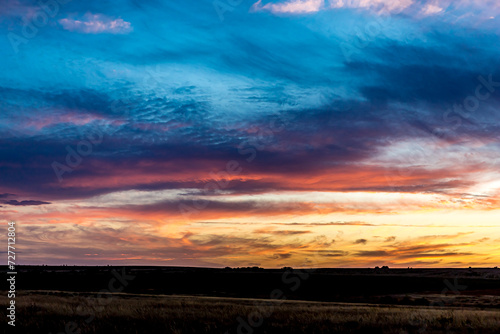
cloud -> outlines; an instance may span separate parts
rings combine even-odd
[[[296,14],[311,13],[319,11],[322,7],[324,3],[324,0],[289,0],[284,2],[278,3],[268,3],[262,6],[262,0],[257,1],[259,2],[254,3],[250,10],[255,11],[261,11],[265,10],[274,13],[287,13]]]
[[[267,234],[284,235],[284,236],[289,235],[298,235],[311,233],[311,231],[295,230],[274,230],[264,229],[261,229],[253,231],[253,233],[263,234]]]
[[[291,0],[276,2],[270,2],[263,5],[261,0],[253,4],[252,11],[269,11],[275,14],[280,14],[284,13],[295,14],[314,13],[322,10],[348,8],[353,9],[363,9],[385,14],[392,13],[398,13],[407,8],[413,4],[413,0],[372,0],[370,1],[362,0]],[[431,12],[436,9],[430,8],[427,10]]]
[[[407,264],[407,260],[414,261],[411,263],[422,264],[420,261],[425,259],[446,257],[455,258],[469,257],[472,256],[477,257],[478,253],[463,251],[459,251],[462,246],[465,250],[475,243],[468,243],[466,242],[453,244],[451,243],[423,243],[424,240],[430,240],[452,238],[459,236],[464,236],[469,233],[457,233],[456,235],[428,236],[417,237],[406,241],[376,249],[358,251],[354,254],[361,260],[363,257],[370,258],[374,258],[378,260],[392,263],[396,263],[400,265]]]
[[[446,12],[450,14],[451,21],[458,21],[467,16],[477,16],[480,18],[488,18],[492,15],[497,15],[500,9],[500,5],[494,1],[487,1],[463,0],[456,1],[446,0],[421,0],[417,1],[413,0],[303,0],[271,1],[262,6],[262,0],[260,0],[252,6],[253,11],[266,10],[278,15],[283,13],[296,14],[313,13],[325,10],[351,9],[358,10],[365,10],[380,15],[396,15],[402,13],[417,18],[423,18]]]
[[[65,30],[73,31],[82,33],[91,34],[111,33],[112,34],[125,34],[132,31],[131,23],[120,18],[116,19],[111,18],[102,14],[98,14],[86,13],[81,20],[68,18],[60,19],[59,22]]]
[[[479,230],[475,236],[455,233],[478,221],[478,228],[490,229],[499,203],[498,162],[500,120],[498,86],[479,90],[490,95],[468,119],[448,110],[476,92],[479,75],[499,82],[498,20],[483,22],[476,17],[498,13],[498,1],[258,1],[253,8],[260,13],[249,16],[245,4],[224,13],[229,24],[220,24],[211,1],[122,2],[118,4],[92,0],[60,7],[59,24],[47,24],[20,57],[2,57],[0,85],[0,169],[2,193],[15,193],[18,197],[0,195],[3,216],[28,223],[50,225],[98,225],[125,219],[132,227],[145,222],[153,232],[135,233],[122,229],[54,230],[52,235],[63,239],[73,233],[81,239],[69,255],[101,254],[103,262],[109,259],[164,263],[173,258],[180,264],[214,264],[251,258],[249,262],[270,261],[268,255],[293,253],[298,263],[305,247],[324,250],[334,247],[387,253],[387,261],[402,263],[398,256],[434,256],[438,254],[465,254],[470,244],[455,244],[451,241],[499,237]],[[68,150],[82,151],[86,134],[98,129],[104,134],[103,141],[59,182],[51,165],[55,161],[66,165]],[[4,30],[22,35],[23,23],[12,16],[28,17],[31,9],[15,0],[0,8],[0,24]],[[349,256],[331,250],[327,265],[365,265],[378,258],[352,250]],[[202,206],[190,219],[225,222],[225,226],[191,223],[180,214],[179,205]],[[56,242],[38,252],[40,259],[65,255],[71,244],[58,249]],[[223,176],[228,162],[236,159],[242,168],[240,175]],[[475,243],[474,252],[494,253],[494,242]],[[204,195],[203,188],[213,182],[228,185],[220,191]],[[349,62],[338,45],[344,42],[356,46]],[[401,242],[413,231],[428,234],[412,243]],[[168,232],[193,228],[192,235],[160,237]],[[92,235],[101,240],[94,251],[85,242]],[[441,211],[457,213],[457,219],[442,219]],[[380,34],[371,35],[373,24],[382,24]],[[354,212],[363,222],[345,221]],[[2,50],[10,49],[6,38],[2,39]],[[434,241],[448,246],[429,246]],[[133,31],[133,35],[111,35]],[[227,239],[239,229],[237,238]],[[436,135],[443,128],[447,135]]]
[[[48,202],[47,202],[35,200],[25,200],[21,201],[13,200],[7,200],[9,201],[4,201],[1,203],[14,206],[36,206],[50,204],[52,203]]]
[[[328,238],[326,235],[319,235],[321,236],[316,236],[311,242],[311,244],[322,248],[326,247],[330,247],[332,245],[336,242],[335,239]]]
[[[444,9],[438,6],[431,3],[429,3],[425,5],[421,12],[424,16],[436,14],[442,12]]]
[[[322,257],[344,257],[349,255],[349,253],[348,251],[336,250],[315,250],[314,253],[319,256]]]
[[[276,253],[274,254],[272,254],[274,255],[270,257],[273,259],[287,259],[291,258],[293,254],[291,253]]]
[[[284,13],[296,14],[313,13],[321,10],[346,8],[357,9],[364,9],[373,11],[379,13],[398,13],[407,8],[413,4],[413,0],[373,0],[369,1],[363,0],[327,0],[326,2],[323,0],[290,0],[278,2],[270,2],[263,5],[261,0],[260,0],[252,6],[252,11],[259,11],[266,10],[275,14]]]
[[[330,0],[329,3],[331,8],[356,8],[370,10],[378,13],[382,13],[386,14],[391,13],[398,13],[412,5],[415,2],[412,0]]]
[[[377,250],[375,251],[360,251],[356,253],[357,256],[366,257],[386,257],[392,254],[382,250]]]
[[[446,239],[451,239],[462,238],[466,236],[467,235],[473,234],[475,232],[458,232],[458,233],[450,235],[426,235],[415,238],[418,240],[426,240],[424,241],[437,239],[441,240]]]
[[[424,258],[431,258],[450,257],[455,257],[470,256],[477,255],[477,254],[470,252],[440,252],[436,253],[426,252],[416,252],[414,253],[406,254],[402,254],[397,256],[398,259],[403,259]]]
[[[354,244],[361,244],[365,245],[367,243],[367,239],[358,239],[356,240],[355,240]]]
[[[277,224],[288,225],[293,225],[312,226],[380,226],[376,224],[372,224],[364,222],[356,221],[352,221],[354,222],[337,222],[317,223],[279,223]]]

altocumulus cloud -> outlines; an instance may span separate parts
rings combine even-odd
[[[58,20],[62,27],[66,30],[90,34],[110,33],[113,34],[125,34],[132,31],[131,23],[120,18],[114,19],[102,14],[97,14],[87,13],[80,19],[65,18]]]

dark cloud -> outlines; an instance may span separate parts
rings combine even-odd
[[[287,259],[291,258],[293,254],[291,253],[278,253],[276,254],[272,254],[274,255],[270,258],[277,259]]]
[[[340,250],[316,250],[318,251],[314,251],[315,255],[326,257],[344,257],[349,255],[349,252]]]
[[[10,200],[8,201],[4,201],[1,203],[14,206],[36,206],[41,205],[52,204],[49,202],[40,201],[34,200],[26,200],[20,201],[14,200]]]
[[[424,236],[413,240],[402,243],[395,244],[390,246],[378,249],[366,251],[359,251],[355,253],[358,257],[379,258],[383,258],[393,260],[406,260],[410,259],[433,258],[448,257],[471,256],[477,255],[476,253],[468,252],[462,252],[456,251],[457,247],[471,245],[466,243],[458,244],[419,244],[419,240],[425,240]],[[431,240],[435,238],[430,237]]]
[[[398,256],[395,256],[399,259],[418,258],[426,257],[433,258],[448,257],[469,256],[476,255],[475,253],[469,252],[441,252],[437,253],[423,252],[414,252],[416,253],[396,255]]]
[[[358,256],[365,257],[383,257],[390,256],[391,254],[385,251],[379,250],[381,251],[359,251],[355,254]]]
[[[367,243],[367,239],[358,239],[354,241],[354,244],[361,244],[365,245]]]
[[[285,243],[269,237],[250,238],[227,235],[203,234],[205,235],[198,235],[190,236],[188,239],[196,245],[203,246],[211,246],[215,249],[232,249],[235,251],[242,251],[243,249],[262,250],[276,250],[285,247],[300,247],[300,242]]]

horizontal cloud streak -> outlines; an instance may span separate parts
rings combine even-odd
[[[120,34],[128,33],[132,30],[131,23],[120,18],[118,19],[113,19],[101,14],[95,14],[87,13],[81,19],[63,18],[58,21],[65,30],[74,31],[82,33],[93,34],[105,33]]]
[[[252,10],[255,11],[267,10],[273,13],[295,13],[293,14],[302,13],[307,13],[316,12],[320,10],[323,6],[324,0],[289,0],[285,2],[279,3],[268,3],[262,6],[262,0],[260,0],[252,6]]]
[[[255,11],[261,11],[266,10],[276,14],[301,14],[318,12],[324,10],[347,9],[356,9],[367,10],[374,13],[384,15],[393,15],[403,13],[407,15],[411,15],[417,18],[422,18],[442,13],[450,13],[459,20],[465,17],[467,12],[484,19],[499,13],[500,6],[494,1],[464,0],[455,1],[445,0],[358,0],[296,0],[276,1],[268,2],[262,5],[262,0],[260,0],[251,7]]]

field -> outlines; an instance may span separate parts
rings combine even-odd
[[[325,269],[310,270],[243,268],[230,269],[162,267],[47,267],[28,266],[19,268],[16,298],[16,333],[50,333],[54,334],[99,333],[304,333],[500,333],[500,272],[497,268],[459,269]],[[0,294],[3,305],[7,303],[7,291]],[[6,307],[0,311],[5,320]]]
[[[381,333],[500,333],[500,310],[487,310],[446,308],[423,306],[391,306],[360,304],[265,300],[241,298],[198,297],[188,296],[163,296],[120,294],[98,298],[94,294],[35,291],[30,291],[18,298],[18,314],[20,319],[15,327],[18,333],[210,333]]]

